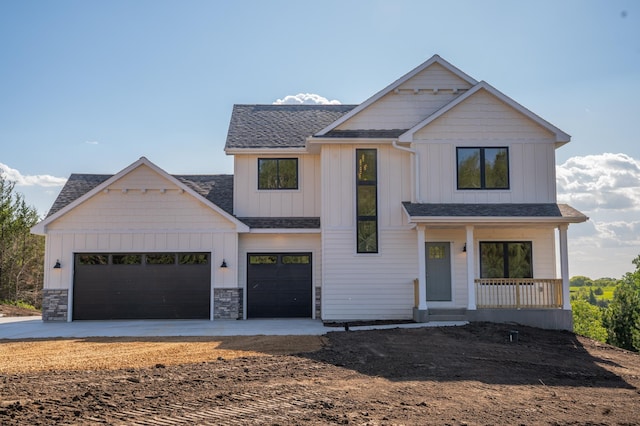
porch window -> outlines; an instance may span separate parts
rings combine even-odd
[[[480,250],[480,272],[481,278],[533,278],[532,255],[532,244],[529,240],[524,242],[480,242],[479,246]]]
[[[509,189],[509,156],[507,147],[469,147],[459,148],[457,150],[457,189]]]
[[[378,253],[378,243],[377,198],[377,151],[374,149],[356,149],[356,199],[357,219],[357,253]]]
[[[298,158],[258,158],[258,189],[265,190],[277,190],[298,189]]]

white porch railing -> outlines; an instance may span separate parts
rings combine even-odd
[[[562,279],[534,279],[522,278],[518,279],[500,278],[494,278],[490,279],[475,279],[476,300],[477,308],[511,309],[556,308],[560,308],[563,306],[562,295]]]

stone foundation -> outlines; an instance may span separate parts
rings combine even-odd
[[[214,320],[221,319],[243,319],[243,289],[239,288],[216,288],[214,291]]]
[[[68,289],[43,289],[42,316],[43,321],[67,321],[68,317]]]
[[[321,319],[321,287],[316,287],[315,290],[315,319]]]

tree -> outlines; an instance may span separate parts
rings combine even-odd
[[[21,194],[14,192],[15,184],[5,179],[0,174],[0,300],[7,300],[15,302],[23,300],[32,305],[39,305],[43,278],[44,238],[30,233],[31,227],[36,224],[39,219],[36,210],[26,204]]]
[[[607,329],[603,326],[602,321],[603,316],[601,308],[595,306],[584,300],[574,300],[572,303],[572,309],[574,332],[577,334],[591,338],[605,343],[607,339]]]
[[[634,272],[627,273],[621,280],[614,293],[613,299],[605,313],[604,324],[608,332],[608,342],[616,346],[626,349],[636,351],[640,351],[640,254],[632,261],[636,268]]]
[[[570,286],[581,286],[579,287],[586,286],[591,286],[594,282],[589,278],[585,276],[575,276],[570,278]]]

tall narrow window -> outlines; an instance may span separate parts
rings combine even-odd
[[[377,198],[377,151],[374,149],[356,149],[356,188],[357,232],[357,253],[378,253],[378,247]]]
[[[258,189],[271,189],[275,190],[282,189],[298,189],[298,158],[258,158]]]
[[[508,148],[504,147],[492,148],[468,148],[457,148],[457,185],[458,189],[509,189],[509,167]]]

